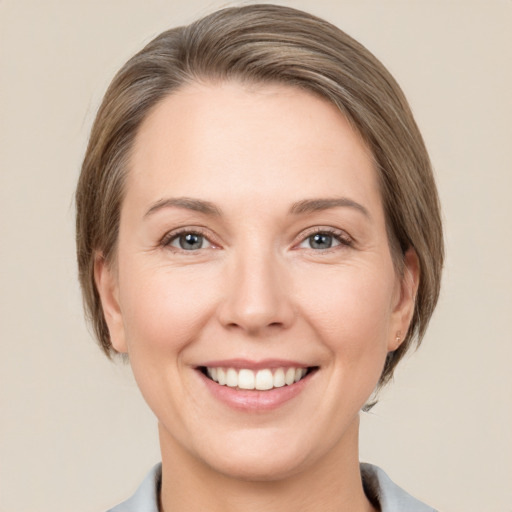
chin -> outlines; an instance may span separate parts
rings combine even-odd
[[[226,477],[244,481],[259,482],[280,481],[288,478],[301,471],[304,465],[304,460],[298,458],[287,457],[280,454],[276,457],[275,452],[271,455],[257,455],[229,457],[228,459],[217,460],[210,467],[216,472]]]
[[[210,444],[207,452],[201,450],[196,454],[212,470],[227,477],[248,481],[277,481],[285,479],[304,470],[308,464],[308,460],[314,459],[313,454],[309,454],[306,440],[293,439],[293,436],[277,436],[273,433],[261,429],[247,436],[247,432],[233,434],[227,442],[219,443],[214,441]]]

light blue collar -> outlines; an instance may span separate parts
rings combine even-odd
[[[384,471],[378,467],[367,463],[362,463],[360,467],[365,491],[370,499],[376,501],[376,506],[380,506],[381,512],[436,512],[436,510],[422,503],[407,493],[391,481]],[[131,498],[107,512],[158,512],[158,500],[161,478],[161,464],[157,464],[152,469]]]

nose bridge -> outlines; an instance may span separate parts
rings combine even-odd
[[[289,326],[293,318],[293,307],[289,291],[288,280],[284,266],[278,254],[269,247],[254,247],[258,244],[251,244],[238,252],[234,251],[232,261],[227,270],[229,283],[227,287],[221,318],[223,324],[230,327],[236,326],[249,333],[254,334],[272,328]]]

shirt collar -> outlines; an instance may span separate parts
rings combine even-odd
[[[368,497],[376,507],[380,507],[380,512],[436,512],[434,509],[420,502],[391,481],[385,472],[378,467],[363,462],[360,466],[364,489]],[[109,512],[158,512],[158,498],[161,484],[162,464],[158,464],[153,467],[132,497],[126,501],[108,511]]]

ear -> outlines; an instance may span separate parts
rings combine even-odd
[[[406,251],[404,258],[404,266],[402,276],[400,276],[399,288],[397,292],[396,302],[393,311],[393,316],[392,323],[393,327],[388,345],[388,351],[394,351],[401,345],[405,338],[414,313],[416,295],[419,283],[420,273],[419,261],[415,250],[411,248]]]
[[[103,255],[98,253],[95,257],[94,268],[94,276],[97,289],[100,296],[103,312],[108,328],[111,342],[114,349],[120,353],[127,353],[127,349],[125,337],[124,325],[118,297],[118,280],[113,267],[107,263]]]

